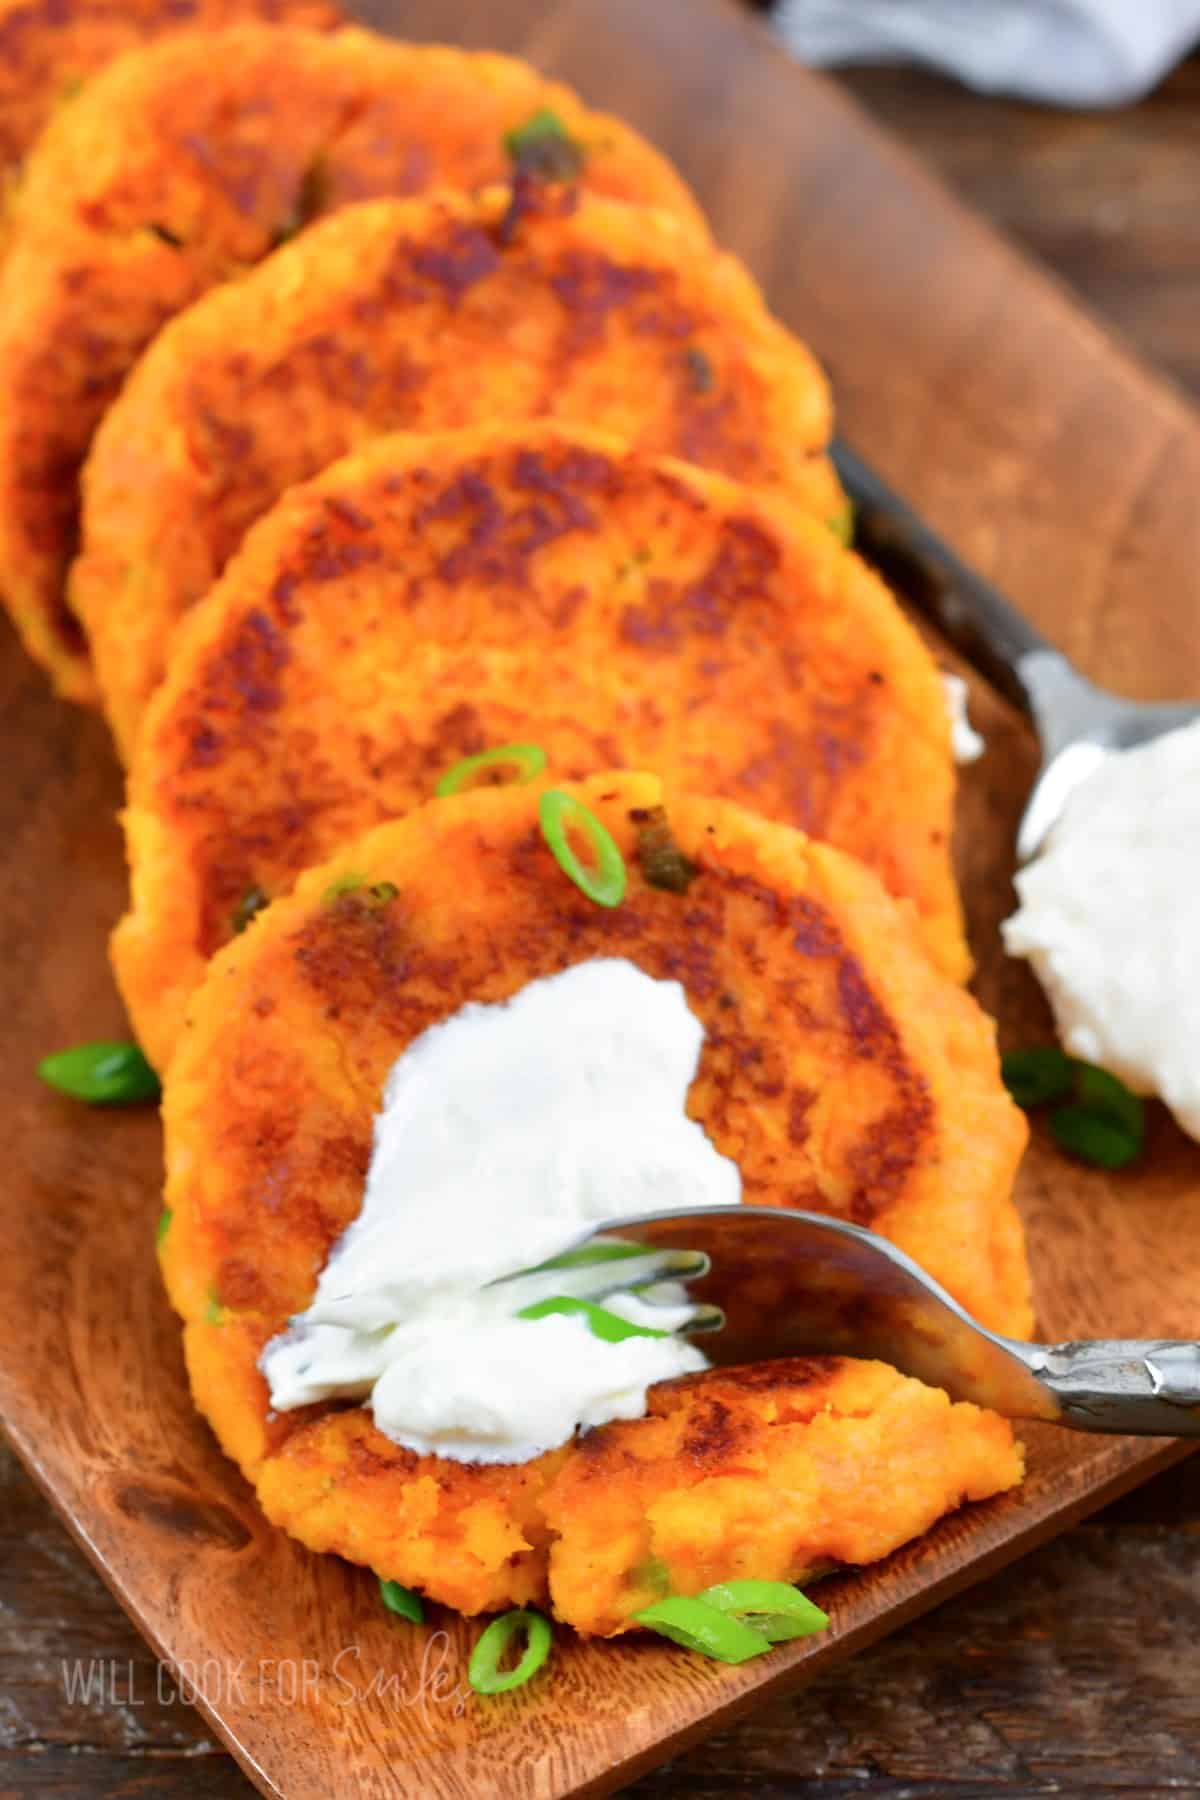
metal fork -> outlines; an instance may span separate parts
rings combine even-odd
[[[670,1280],[672,1300],[682,1279],[699,1310],[681,1328],[687,1336],[703,1333],[703,1349],[713,1363],[723,1365],[832,1353],[881,1360],[929,1384],[1012,1418],[1042,1420],[1090,1432],[1187,1437],[1200,1436],[1200,1342],[1102,1341],[1039,1345],[1012,1340],[982,1327],[905,1253],[874,1233],[835,1219],[799,1211],[741,1205],[616,1219],[581,1237],[574,1249],[614,1238],[643,1245],[648,1255],[636,1265],[643,1299],[653,1299],[655,1273]],[[597,1300],[627,1287],[632,1265],[612,1262],[588,1269],[590,1294]]]
[[[1131,748],[1200,719],[1200,703],[1137,703],[1094,685],[1036,631],[996,589],[969,568],[846,445],[835,444],[833,456],[841,481],[857,507],[856,545],[895,585],[939,626],[948,640],[1033,719],[1042,750],[1041,770],[1023,814],[1017,840],[1017,855],[1023,862],[1037,853],[1073,790],[1113,752]]]

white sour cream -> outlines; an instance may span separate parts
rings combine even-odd
[[[966,681],[955,673],[942,671],[941,676],[951,727],[951,747],[955,762],[961,766],[978,760],[985,750],[985,740],[971,725],[968,713],[969,690]]]
[[[386,1436],[413,1449],[468,1461],[517,1462],[565,1442],[577,1428],[643,1414],[649,1384],[706,1366],[698,1350],[676,1337],[602,1341],[579,1315],[520,1320],[513,1313],[541,1296],[584,1291],[577,1270],[523,1279],[519,1293],[486,1285],[561,1254],[592,1224],[620,1215],[739,1203],[740,1172],[683,1112],[704,1036],[678,982],[655,980],[625,960],[603,958],[531,983],[505,1004],[471,1004],[419,1036],[397,1060],[385,1084],[361,1213],[333,1248],[309,1308],[268,1344],[261,1359],[274,1409],[285,1410],[337,1396],[364,1398]],[[624,1294],[605,1298],[604,1307],[632,1321],[671,1330],[686,1316],[680,1306],[657,1306]]]
[[[1110,1070],[1136,1092],[1160,1094],[1186,1132],[1200,1139],[1200,724],[1193,724],[1133,750],[1112,754],[1072,792],[1040,855],[1015,878],[1021,908],[1002,927],[1007,952],[1030,960],[1050,998],[1063,1044],[1070,1053]]]

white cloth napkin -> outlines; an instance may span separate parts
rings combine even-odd
[[[1110,106],[1128,102],[1147,92],[1200,38],[1200,0],[778,0],[772,14],[777,32],[802,60],[819,66],[860,61],[914,61],[934,66],[985,92],[1006,92],[1066,106]]]

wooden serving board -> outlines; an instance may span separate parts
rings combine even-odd
[[[549,1676],[513,1696],[483,1703],[463,1691],[464,1650],[476,1630],[447,1617],[420,1633],[389,1620],[368,1574],[305,1553],[268,1526],[188,1403],[176,1328],[159,1288],[152,1247],[160,1178],[160,1136],[153,1116],[80,1110],[39,1087],[31,1069],[47,1048],[124,1031],[104,960],[104,937],[123,905],[118,773],[99,722],[54,704],[7,634],[0,645],[0,831],[7,850],[0,991],[4,1176],[0,1189],[0,1417],[21,1454],[157,1651],[196,1685],[202,1708],[263,1792],[310,1800],[338,1795],[539,1797],[608,1791],[771,1690],[798,1682],[1000,1565],[1181,1454],[1179,1446],[1029,1431],[1030,1477],[1021,1493],[962,1514],[877,1568],[826,1585],[832,1632],[737,1670],[711,1665],[654,1642],[589,1648],[564,1636]],[[384,28],[519,51],[633,121],[676,157],[709,208],[718,236],[749,260],[781,315],[812,342],[834,371],[843,432],[965,555],[997,580],[1094,676],[1146,697],[1200,693],[1200,446],[1191,414],[867,123],[831,84],[791,66],[753,22],[719,0],[497,0],[379,3],[363,12]],[[1037,1138],[1020,1182],[1044,1334],[1200,1334],[1200,1155],[1156,1108],[1143,1168],[1116,1178],[1078,1170]],[[1006,1044],[1045,1040],[1049,1020],[1032,980],[1000,956],[995,927],[1010,905],[1011,839],[1035,759],[1024,724],[977,682],[973,709],[989,751],[964,778],[958,837],[983,1002],[999,1016]]]

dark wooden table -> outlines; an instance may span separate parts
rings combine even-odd
[[[1179,1466],[1128,1499],[790,1699],[772,1704],[636,1786],[638,1796],[732,1796],[943,1800],[1059,1794],[1154,1799],[1200,1793],[1200,1457]],[[1194,61],[1146,103],[1113,115],[1074,117],[970,96],[934,78],[907,72],[858,71],[847,82],[866,106],[933,162],[950,184],[1056,271],[1093,309],[1181,383],[1200,390],[1200,61]],[[0,1445],[0,1798],[237,1800],[253,1791],[157,1668],[156,1661],[7,1452]],[[69,1691],[78,1671],[93,1682],[91,1697]]]

